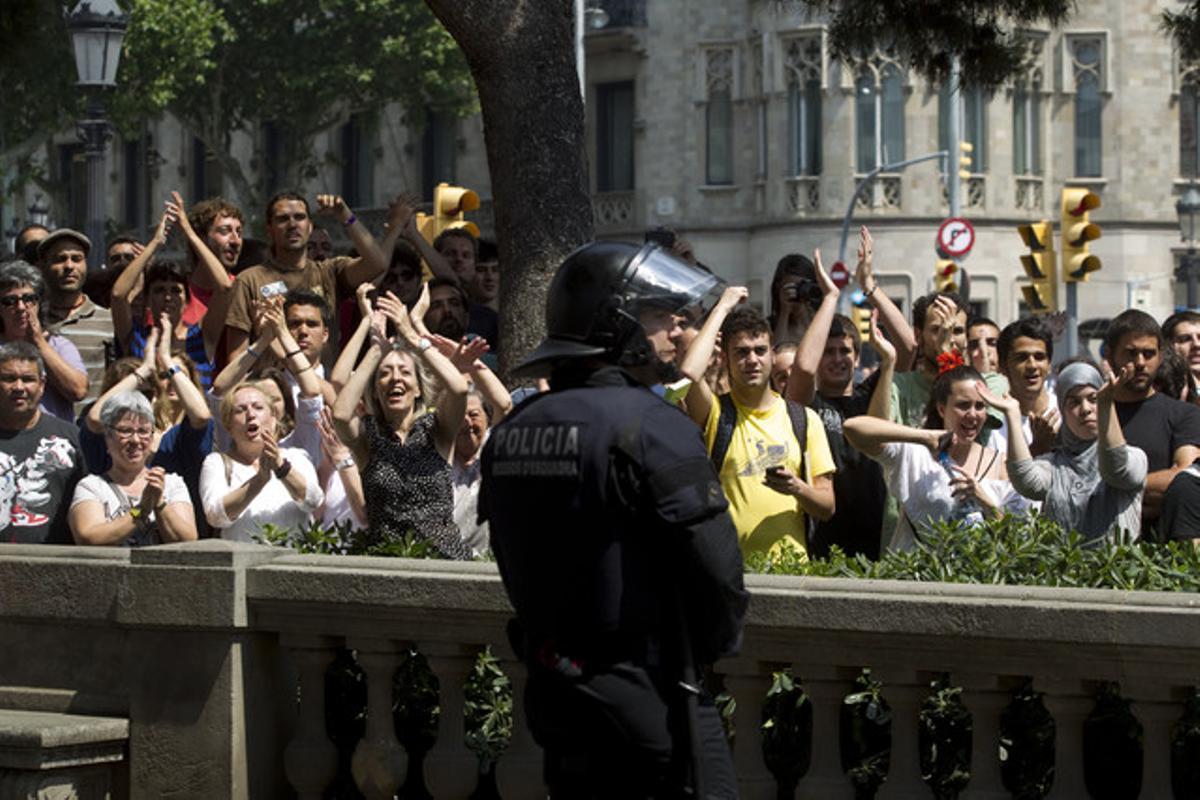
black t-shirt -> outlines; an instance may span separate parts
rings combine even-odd
[[[35,543],[68,544],[73,542],[67,523],[67,515],[76,485],[84,473],[82,452],[79,445],[78,430],[68,423],[42,411],[38,423],[30,429],[14,431],[0,429],[0,541],[12,543]]]
[[[1170,484],[1164,496],[1161,515],[1158,526],[1161,540],[1183,540],[1200,539],[1200,461],[1197,461],[1192,467],[1177,474]]]
[[[1149,472],[1153,472],[1169,468],[1174,465],[1174,454],[1181,447],[1189,445],[1200,446],[1200,408],[1174,399],[1160,393],[1156,393],[1147,399],[1133,403],[1115,402],[1115,406],[1124,436],[1128,444],[1142,449],[1147,455]]]
[[[831,546],[836,544],[848,555],[864,554],[873,561],[879,558],[886,489],[880,465],[851,446],[844,437],[842,423],[846,418],[867,414],[874,382],[858,385],[849,396],[831,397],[815,396],[810,406],[822,419],[837,470],[833,478],[836,506],[835,514],[829,521],[817,522],[809,547],[810,555],[820,558],[827,557]]]

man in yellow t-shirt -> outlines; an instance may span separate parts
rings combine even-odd
[[[737,413],[731,439],[719,472],[743,553],[776,551],[783,542],[805,551],[805,514],[820,520],[830,519],[835,509],[832,477],[836,467],[820,417],[806,408],[805,475],[800,475],[801,453],[785,400],[769,387],[772,356],[770,329],[762,315],[750,307],[736,307],[749,295],[744,287],[728,287],[688,350],[681,372],[693,381],[686,400],[687,414],[702,428],[710,455],[716,439],[721,404],[702,379],[719,332],[728,366],[732,401]]]

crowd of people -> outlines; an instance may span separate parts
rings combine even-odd
[[[347,525],[365,548],[414,536],[448,559],[475,558],[489,551],[488,527],[477,518],[481,452],[492,427],[538,389],[506,387],[497,377],[499,268],[495,245],[452,227],[430,244],[418,233],[412,201],[397,197],[378,240],[339,197],[282,192],[266,204],[266,242],[244,238],[243,210],[219,197],[187,206],[173,193],[149,242],[122,235],[107,243],[103,270],[86,270],[92,242],[77,230],[28,227],[17,236],[18,257],[0,265],[0,535],[7,542],[143,546],[210,536],[256,542],[265,526]],[[1139,538],[1155,542],[1200,539],[1200,314],[1186,310],[1160,322],[1133,309],[1112,318],[1097,360],[1078,354],[1055,355],[1053,328],[1037,315],[1000,324],[970,317],[967,303],[953,292],[921,296],[907,318],[876,282],[872,236],[862,229],[854,281],[873,311],[868,342],[839,310],[842,294],[815,255],[789,254],[778,263],[764,315],[751,305],[746,287],[719,284],[716,303],[687,309],[645,298],[629,309],[660,381],[651,389],[690,420],[717,470],[743,553],[794,550],[823,558],[834,548],[876,560],[886,549],[913,549],[932,522],[970,525],[1007,514],[1040,513],[1091,542]],[[73,335],[101,306],[111,311],[114,338],[99,397],[89,404],[88,375]],[[352,250],[340,255],[314,215],[342,226]],[[703,271],[687,241],[672,237],[670,256]],[[163,258],[173,240],[184,259]]]

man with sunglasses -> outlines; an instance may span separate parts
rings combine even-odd
[[[66,515],[75,487],[84,472],[76,426],[45,413],[39,406],[47,386],[47,369],[37,347],[27,341],[6,341],[0,345],[0,542],[70,544],[72,540],[66,522]]]
[[[86,398],[88,389],[88,377],[84,363],[77,348],[65,337],[48,331],[44,326],[45,285],[40,272],[25,261],[12,261],[0,267],[0,342],[24,341],[32,345],[44,364],[45,382],[44,393],[40,397],[42,408],[50,414],[68,421],[74,420],[74,403]]]

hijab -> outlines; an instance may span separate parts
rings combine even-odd
[[[1077,362],[1066,366],[1059,374],[1056,389],[1057,400],[1063,417],[1052,463],[1057,467],[1052,474],[1051,485],[1045,501],[1049,515],[1061,522],[1066,529],[1077,528],[1084,518],[1090,498],[1101,482],[1098,461],[1098,438],[1083,439],[1072,432],[1066,420],[1068,395],[1075,389],[1085,386],[1100,388],[1104,383],[1099,372],[1089,364]]]

